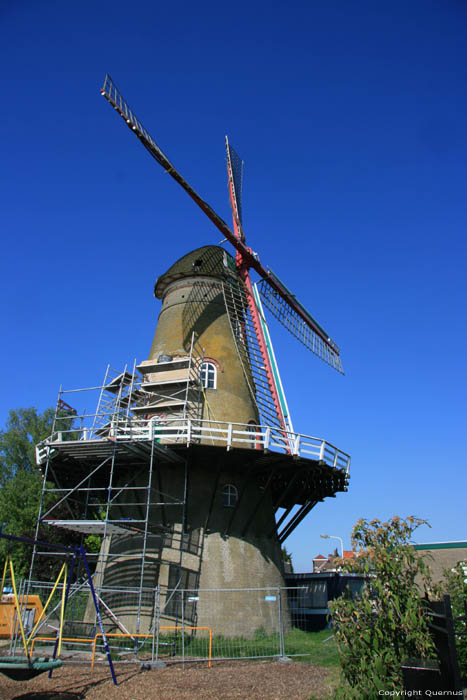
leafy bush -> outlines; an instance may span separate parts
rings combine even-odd
[[[396,516],[388,522],[359,520],[353,529],[352,542],[356,552],[356,558],[341,563],[344,571],[366,575],[367,581],[359,595],[353,598],[348,594],[329,604],[335,628],[345,686],[340,687],[336,696],[349,700],[353,698],[361,700],[378,697],[379,691],[402,689],[401,662],[408,657],[435,658],[436,654],[425,620],[423,594],[430,594],[433,589],[429,568],[410,543],[414,530],[426,522],[409,516],[405,521]]]

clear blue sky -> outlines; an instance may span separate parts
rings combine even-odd
[[[313,556],[333,548],[319,533],[343,536],[346,548],[356,519],[415,514],[433,525],[418,532],[418,541],[466,540],[466,211],[467,5],[460,0],[288,2],[176,2],[0,1],[1,43],[1,226],[3,241],[1,292],[3,341],[0,425],[5,423],[9,408],[34,405],[41,410],[55,403],[58,387],[75,388],[100,384],[107,362],[116,368],[147,357],[160,304],[151,296],[155,278],[188,249],[220,241],[218,232],[175,183],[155,163],[98,92],[108,71],[154,138],[188,180],[225,220],[230,222],[223,141],[225,133],[245,160],[244,221],[248,242],[340,343],[346,376],[339,376],[273,324],[271,328],[296,431],[326,438],[353,456],[350,491],[319,505],[288,541],[298,571],[310,570]]]

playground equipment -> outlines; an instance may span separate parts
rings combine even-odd
[[[56,658],[61,653],[61,648],[64,616],[74,569],[79,559],[83,563],[96,612],[96,616],[100,626],[101,634],[114,684],[117,685],[116,678],[104,629],[84,548],[80,546],[69,547],[27,538],[4,534],[0,526],[0,538],[15,542],[20,542],[34,546],[38,545],[60,551],[72,556],[69,572],[66,562],[62,567],[46,603],[38,617],[28,637],[25,631],[21,604],[17,592],[16,581],[12,559],[8,555],[4,565],[1,588],[3,590],[8,570],[10,573],[17,624],[19,628],[23,645],[25,656],[19,656],[13,655],[0,658],[0,672],[15,680],[25,681],[48,670],[50,679],[53,670],[62,665],[63,661]],[[52,659],[44,657],[33,658],[30,645],[61,580],[62,580],[62,590],[59,627],[56,638]],[[20,600],[28,601],[27,595]]]
[[[61,637],[63,625],[63,615],[66,574],[66,563],[61,570],[45,608],[41,604],[34,610],[42,608],[28,638],[26,634],[24,621],[29,618],[27,604],[29,596],[18,598],[13,562],[10,556],[5,559],[1,587],[3,592],[8,571],[10,571],[13,594],[0,604],[6,607],[6,617],[11,634],[15,634],[17,626],[19,628],[26,657],[10,656],[0,657],[0,672],[14,680],[27,680],[46,671],[50,671],[62,665],[62,661],[54,658],[50,660],[44,657],[32,658],[28,648],[29,643],[41,621],[60,580],[64,574],[62,601],[62,607],[60,619],[60,624],[57,641],[58,655],[61,649]]]

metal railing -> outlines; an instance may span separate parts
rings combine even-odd
[[[123,419],[113,418],[110,422],[108,432],[105,436],[99,435],[87,428],[56,432],[36,446],[36,460],[38,465],[43,464],[49,455],[52,457],[62,442],[95,441],[154,441],[163,445],[186,445],[197,444],[221,446],[229,450],[233,448],[246,448],[272,452],[287,453],[293,456],[322,461],[328,466],[344,470],[348,475],[350,467],[350,456],[332,444],[320,438],[260,425],[254,426],[245,424],[206,420],[193,420],[188,418],[142,419]]]

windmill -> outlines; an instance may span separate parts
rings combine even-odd
[[[246,243],[242,220],[242,194],[243,162],[226,139],[229,198],[232,211],[233,232],[208,203],[201,198],[171,163],[132,111],[108,74],[100,92],[120,115],[144,146],[155,159],[189,195],[235,249],[235,263],[238,274],[243,283],[241,314],[244,333],[233,333],[239,341],[239,353],[243,358],[247,355],[246,363],[253,371],[253,392],[260,416],[286,432],[291,430],[292,426],[263,311],[263,305],[276,317],[289,332],[315,354],[339,372],[343,373],[339,348],[330,336],[272,271],[261,263],[258,256]],[[226,303],[235,324],[235,315],[239,313],[238,305]],[[251,269],[258,274],[261,283],[253,285],[251,275]]]
[[[322,439],[294,433],[265,317],[265,308],[303,345],[338,372],[342,372],[339,347],[278,277],[262,263],[245,241],[242,219],[242,162],[226,138],[228,185],[233,223],[232,228],[199,196],[159,148],[107,75],[101,92],[163,169],[186,191],[233,248],[233,255],[219,245],[205,245],[187,253],[157,279],[154,292],[162,305],[149,357],[131,371],[105,377],[91,432],[46,441],[41,448],[49,463],[53,458],[52,480],[66,493],[59,502],[86,490],[86,507],[93,504],[92,491],[108,494],[104,520],[51,521],[52,508],[41,517],[49,523],[83,532],[99,532],[105,536],[97,569],[101,578],[96,587],[116,587],[121,591],[140,581],[137,612],[127,597],[106,597],[106,607],[130,631],[151,626],[151,601],[142,594],[158,585],[165,590],[160,609],[167,618],[182,618],[192,623],[214,625],[218,634],[230,635],[232,628],[232,612],[193,596],[190,603],[181,606],[177,591],[184,589],[264,588],[284,585],[281,545],[318,502],[347,490],[350,456]],[[272,608],[263,600],[240,604],[242,634],[249,635],[254,628],[272,629]]]
[[[217,247],[209,246],[190,253],[179,261],[156,283],[155,295],[165,300],[148,363],[167,356],[167,335],[176,322],[169,308],[165,310],[171,321],[164,325],[163,317],[167,297],[167,288],[181,280],[180,286],[190,293],[178,296],[172,310],[191,295],[190,314],[200,319],[215,295],[220,298],[215,286],[222,276],[222,299],[230,325],[231,333],[252,405],[244,413],[244,423],[266,425],[280,435],[286,455],[294,454],[294,433],[264,314],[263,306],[277,318],[294,337],[338,372],[343,372],[338,345],[278,277],[260,262],[258,255],[246,244],[242,213],[242,189],[243,163],[226,138],[228,185],[233,225],[232,229],[190,185],[165,155],[123,98],[108,74],[100,92],[118,113],[152,156],[195,202],[234,249],[235,265],[226,261],[227,255]],[[256,512],[265,505],[265,495],[271,489],[275,494],[274,503],[270,498],[269,511],[263,520],[270,520],[273,509],[283,508],[280,519],[261,535],[275,544],[266,547],[269,557],[279,570],[277,549],[316,503],[326,495],[334,495],[336,490],[346,490],[347,468],[312,475],[308,468],[291,470],[271,463],[262,474],[251,480],[243,492],[259,490],[253,512],[243,512],[243,524],[238,528],[241,537],[247,537]],[[216,416],[223,420],[238,421],[231,401],[224,396]],[[189,331],[196,331],[196,320],[188,323],[186,307],[181,322],[187,345]],[[232,535],[235,519],[235,511],[223,531]],[[211,573],[210,580],[225,585],[226,580]],[[253,284],[252,271],[259,275],[259,284]],[[258,583],[264,583],[265,577],[258,576]],[[209,383],[204,375],[204,386],[209,388]],[[225,332],[217,329],[216,334]]]

